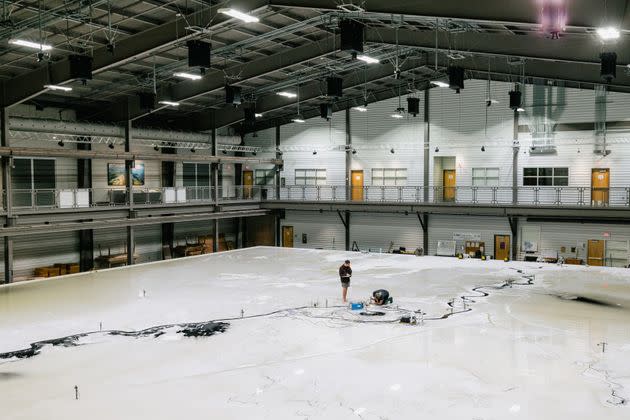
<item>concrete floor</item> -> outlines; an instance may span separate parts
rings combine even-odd
[[[45,346],[36,357],[0,359],[0,404],[3,419],[209,419],[294,419],[399,419],[422,418],[461,419],[628,419],[630,407],[619,403],[630,397],[630,282],[627,270],[409,256],[270,248],[254,248],[229,252],[0,287],[0,354],[26,348],[37,341],[96,331],[77,340],[78,347]],[[383,317],[364,317],[341,306],[337,268],[346,257],[353,261],[352,300],[366,300],[374,289],[387,288],[396,300]],[[180,327],[163,327],[161,336],[113,336],[99,330],[134,330],[161,325],[239,317],[231,322],[226,332],[209,337],[187,338],[177,332]],[[425,313],[423,325],[399,324],[396,319],[420,309]],[[590,302],[571,300],[578,296],[588,298]],[[528,286],[526,276],[534,276],[533,284]],[[274,315],[246,318],[275,311]]]

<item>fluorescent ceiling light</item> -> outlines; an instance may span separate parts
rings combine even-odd
[[[602,28],[598,28],[596,31],[599,36],[602,40],[611,40],[618,39],[620,36],[620,32],[617,28],[611,27],[604,27]]]
[[[259,113],[255,113],[255,117],[258,118],[264,117],[263,116],[263,114]]]
[[[391,117],[397,119],[402,119],[404,117],[401,112],[397,112],[393,114],[392,113]]]
[[[231,8],[220,8],[217,12],[224,14],[241,20],[247,23],[250,23],[259,22],[258,18]]]
[[[39,50],[43,51],[47,51],[52,49],[53,47],[50,45],[42,44],[25,40],[17,39],[12,39],[8,41],[10,45],[11,44],[22,46]]]
[[[161,101],[159,101],[159,104],[170,106],[174,106],[175,107],[180,105],[180,103],[178,102],[176,102],[165,100]]]
[[[68,92],[73,90],[71,87],[55,85],[44,85],[44,88],[52,90],[56,90]]]
[[[499,101],[495,99],[491,99],[490,98],[486,99],[486,102],[488,102],[492,104],[498,104],[499,102]]]
[[[373,64],[381,62],[379,61],[381,60],[365,55],[361,55],[357,56],[357,59],[365,62],[369,64]]]
[[[305,123],[305,121],[301,115],[297,115],[296,117],[292,119],[292,122],[299,123]]]
[[[282,96],[289,98],[296,98],[297,96],[297,94],[291,92],[281,91],[282,92],[277,92],[277,95]]]
[[[361,106],[357,106],[352,108],[355,110],[361,112],[367,112],[368,110],[367,106],[363,105]]]
[[[449,84],[443,81],[431,81],[431,83],[439,87],[445,88],[443,87],[449,87]]]
[[[525,112],[525,109],[521,107],[519,107],[515,110],[518,112]]]
[[[182,72],[178,72],[173,74],[173,76],[177,77],[182,78],[193,80],[198,80],[202,79],[202,76],[200,75]]]

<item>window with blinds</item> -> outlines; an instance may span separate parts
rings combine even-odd
[[[472,168],[472,186],[499,186],[499,168]]]
[[[321,186],[326,185],[326,169],[295,169],[295,185],[316,185]]]
[[[372,171],[372,186],[405,186],[407,183],[407,168],[373,168]]]

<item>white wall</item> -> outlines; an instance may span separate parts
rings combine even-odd
[[[309,212],[287,211],[285,219],[281,221],[281,226],[293,226],[294,230],[294,247],[299,248],[315,248],[345,250],[345,229],[339,217],[336,213],[326,212],[322,213],[316,212]],[[302,244],[302,234],[307,234],[307,244]]]

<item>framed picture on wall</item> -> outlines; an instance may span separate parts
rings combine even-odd
[[[120,186],[124,187],[126,183],[125,163],[108,163],[108,186]],[[132,186],[143,186],[145,183],[145,168],[143,162],[136,162],[131,172],[132,178]]]

